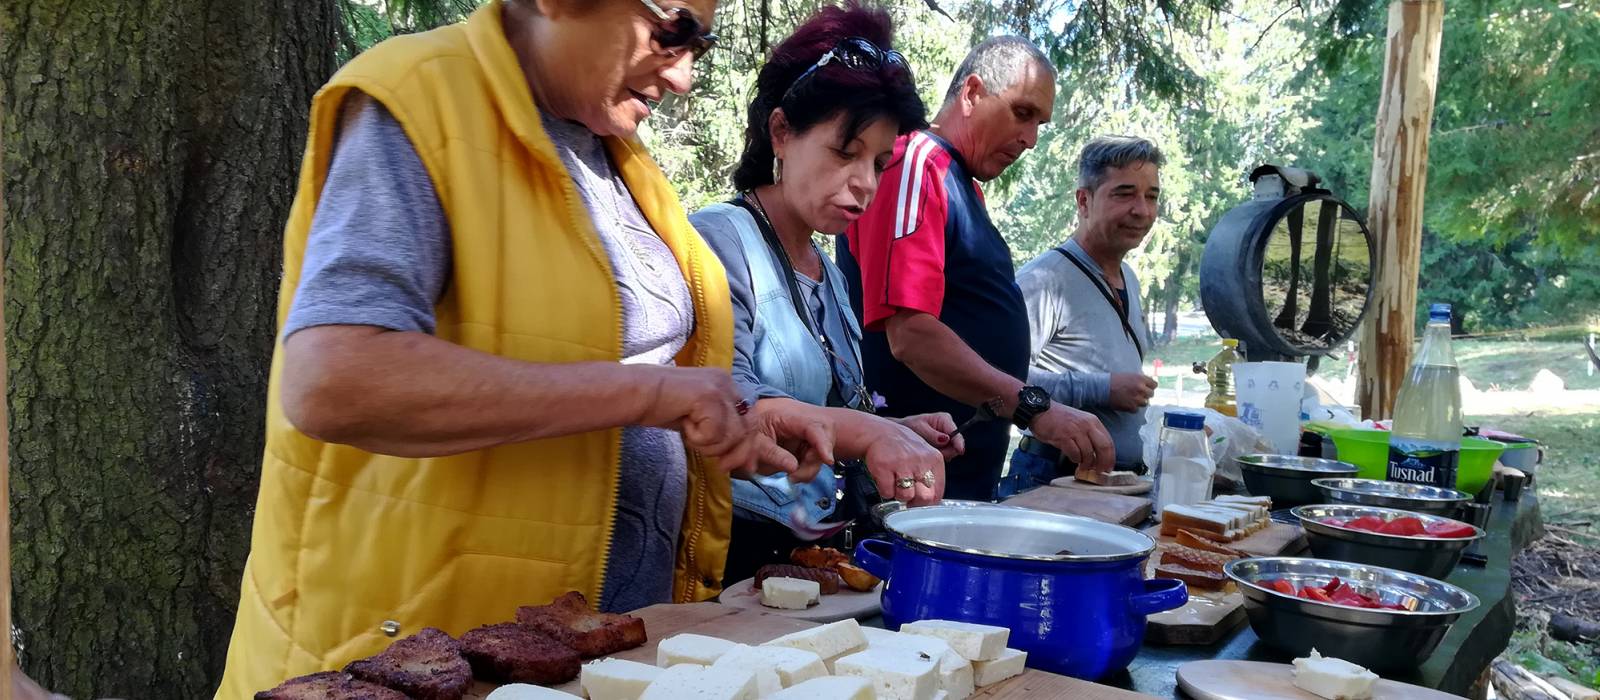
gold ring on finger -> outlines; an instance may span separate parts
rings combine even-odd
[[[916,480],[910,477],[902,477],[896,479],[895,484],[896,488],[900,490],[914,489],[916,484]]]

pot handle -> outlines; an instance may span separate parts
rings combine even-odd
[[[1140,616],[1176,609],[1186,604],[1189,597],[1187,587],[1182,581],[1174,579],[1151,579],[1143,581],[1145,593],[1131,596],[1130,601],[1134,613]]]
[[[890,572],[893,553],[893,544],[884,540],[870,538],[858,542],[855,551],[855,560],[858,565],[877,578],[887,580]]]

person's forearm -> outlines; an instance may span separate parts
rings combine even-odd
[[[659,391],[660,380],[651,373],[661,368],[602,362],[542,364],[517,361],[473,350],[422,333],[390,331],[362,326],[331,326],[303,330],[286,339],[282,399],[286,416],[299,429],[316,438],[383,454],[410,457],[442,456],[507,444],[575,434],[638,423]]]
[[[1111,377],[1109,373],[1079,372],[1070,370],[1055,372],[1029,367],[1028,383],[1044,388],[1056,402],[1070,407],[1087,410],[1109,407]]]
[[[926,313],[902,312],[888,320],[886,330],[892,354],[929,386],[940,393],[972,406],[978,406],[998,397],[1003,401],[1001,416],[1009,416],[1016,405],[1018,394],[1024,384],[1014,377],[993,367],[941,321]]]

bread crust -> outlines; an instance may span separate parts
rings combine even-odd
[[[393,643],[384,652],[369,658],[352,662],[343,670],[357,678],[401,692],[416,700],[460,700],[471,685],[472,669],[461,653],[460,643],[442,630],[430,627]]]
[[[554,685],[568,682],[578,677],[581,666],[581,659],[576,651],[529,626],[517,623],[500,623],[477,628],[464,634],[461,640],[463,654],[480,680],[501,683],[530,683],[542,685]]]
[[[545,606],[524,606],[517,610],[517,621],[559,641],[585,658],[595,658],[642,646],[648,640],[643,620],[633,616],[591,611],[583,594],[570,591]]]
[[[357,679],[351,675],[343,672],[330,671],[306,675],[291,679],[272,689],[259,692],[254,695],[255,700],[407,700],[405,694],[380,685]]]

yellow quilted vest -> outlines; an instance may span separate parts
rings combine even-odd
[[[563,592],[577,589],[596,602],[603,579],[616,499],[621,430],[602,431],[440,458],[404,460],[314,440],[290,426],[281,409],[282,348],[272,363],[266,446],[249,560],[219,698],[243,699],[295,675],[334,669],[387,647],[386,622],[398,623],[400,637],[432,625],[458,635],[478,625],[512,619],[517,605],[543,603]],[[389,40],[351,61],[316,96],[297,196],[286,228],[284,277],[278,305],[281,325],[296,289],[312,217],[328,168],[342,99],[354,88],[382,102],[404,127],[431,176],[448,220],[454,248],[450,285],[437,309],[437,336],[484,352],[534,362],[617,361],[621,354],[620,303],[609,261],[580,197],[543,130],[523,74],[502,32],[500,3],[489,3],[461,25]],[[611,157],[646,217],[675,253],[695,301],[696,329],[678,364],[727,368],[732,354],[731,308],[723,268],[689,223],[669,184],[636,140],[606,139]],[[689,602],[714,596],[722,576],[731,520],[730,483],[713,465],[691,456],[689,491],[676,572],[675,601]]]

